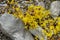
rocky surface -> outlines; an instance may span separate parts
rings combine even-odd
[[[2,32],[0,29],[0,40],[13,40],[8,36],[7,36],[3,33]]]
[[[52,16],[55,17],[60,15],[60,1],[54,1],[53,3],[52,1],[50,8]]]
[[[32,33],[28,33],[30,32],[24,30],[24,23],[20,20],[16,18],[9,14],[5,14],[7,13],[3,14],[0,18],[0,24],[1,24],[0,28],[4,33],[5,34],[6,34],[12,38],[14,40],[33,40],[33,38],[31,34]],[[28,37],[28,35],[29,35],[29,36]]]
[[[44,40],[48,40],[47,39],[46,35],[42,32],[43,29],[42,28],[38,26],[38,28],[31,30],[30,31],[33,35],[37,35],[39,39],[40,40],[42,39],[40,38],[44,38]]]
[[[13,17],[12,15],[4,14],[0,17],[0,24],[1,24],[0,29],[3,31],[0,31],[0,40],[12,40],[13,39],[13,40],[34,40],[31,34],[31,33],[34,35],[38,35],[40,39],[40,37],[44,37],[45,38],[45,40],[47,40],[44,34],[41,33],[41,31],[42,29],[41,28],[38,28],[36,30],[30,30],[30,32],[27,31],[23,28],[24,25],[21,24],[22,22],[20,20]],[[53,17],[56,17],[57,16],[60,15],[60,1],[55,1],[51,3],[51,5],[50,5],[50,10]],[[44,4],[44,2],[39,2],[38,0],[36,3],[38,3],[38,5],[42,5],[44,7],[46,6],[46,4]],[[22,4],[21,4],[22,6],[26,6],[26,7],[29,6],[32,2],[27,4],[26,3],[22,2]],[[22,4],[25,4],[25,5],[22,5]],[[22,9],[24,8],[22,7]],[[7,35],[5,35],[6,33]],[[2,32],[4,32],[2,33]],[[32,32],[30,33],[30,32]],[[5,33],[3,34],[3,33]],[[10,38],[10,37],[12,37]],[[11,39],[11,38],[13,38]],[[60,40],[60,38],[59,39]],[[24,10],[25,11],[25,10]],[[22,29],[23,28],[23,29]],[[7,33],[8,33],[8,34]],[[29,36],[28,36],[29,35]],[[8,36],[9,36],[9,37]],[[52,39],[53,39],[53,38]]]

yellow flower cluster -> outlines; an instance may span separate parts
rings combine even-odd
[[[12,10],[13,9],[16,11],[11,13],[16,17],[20,19],[24,22],[25,26],[25,30],[26,29],[30,30],[35,29],[39,26],[43,29],[42,31],[47,37],[51,37],[54,33],[56,35],[59,31],[60,33],[60,17],[53,18],[51,15],[49,10],[47,10],[41,6],[36,6],[32,4],[33,5],[30,5],[25,13],[22,12],[18,6],[14,7],[16,6],[12,6]],[[12,12],[10,11],[9,9],[8,13]],[[42,39],[43,39],[43,38],[42,37]]]

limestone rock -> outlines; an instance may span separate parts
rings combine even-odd
[[[45,5],[43,1],[37,3],[39,4],[37,5],[45,7]]]
[[[8,33],[12,34],[12,32],[20,30],[22,27],[23,29],[24,24],[23,26],[22,21],[18,21],[20,20],[15,18],[11,15],[9,14],[3,14],[0,18],[0,23],[3,29],[4,28]]]
[[[13,40],[31,40],[29,39],[33,40],[33,37],[32,36],[28,31],[24,32],[25,31],[24,28],[24,23],[19,19],[14,17],[10,14],[5,14],[7,13],[3,14],[0,18],[0,28],[4,33],[9,35]]]
[[[50,10],[53,17],[55,17],[59,15],[60,15],[60,1],[55,1],[51,3]]]
[[[46,35],[41,31],[44,30],[40,27],[37,28],[29,31],[32,33],[32,34],[36,36],[37,35],[39,39],[40,40],[41,40],[41,37],[45,38],[44,39],[44,40],[48,40],[47,39]]]
[[[14,33],[14,35],[13,35],[15,38],[15,40],[34,40],[30,33],[27,31],[22,31]]]

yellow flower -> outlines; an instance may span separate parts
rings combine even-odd
[[[51,37],[52,35],[53,34],[49,32],[48,34],[47,32],[47,37]]]
[[[36,34],[35,39],[36,40],[38,40],[38,36]]]
[[[51,31],[52,30],[54,29],[54,26],[49,26]]]
[[[53,31],[54,34],[57,34],[57,30],[55,28]]]
[[[56,26],[57,33],[58,32],[60,31],[60,26]]]
[[[60,17],[56,18],[59,20],[57,21],[60,21]]]
[[[21,19],[24,23],[25,24],[25,29],[31,29],[32,30],[32,29],[36,29],[38,27],[38,23],[39,23],[39,25],[41,28],[46,28],[41,31],[48,37],[48,36],[51,37],[53,34],[57,34],[59,30],[60,31],[60,27],[59,26],[60,26],[60,22],[59,22],[60,21],[60,18],[59,17],[54,18],[54,20],[52,18],[48,18],[49,17],[50,11],[49,10],[47,10],[41,6],[36,6],[32,4],[32,5],[29,6],[26,12],[24,13],[20,10],[20,7],[17,6],[16,8],[15,6],[12,6],[12,9],[14,9],[16,11],[12,13],[13,16],[17,17],[17,18]],[[54,28],[54,25],[53,26],[54,22],[56,22],[57,19],[57,25],[56,28]],[[10,4],[13,4],[14,5],[14,3],[17,4],[16,2],[14,2],[14,0],[11,1]],[[47,26],[47,23],[49,23],[50,25]],[[45,40],[42,37],[41,40]],[[39,40],[37,38],[34,39]],[[9,14],[11,11],[9,11]],[[47,32],[49,30],[49,32]],[[47,18],[47,19],[44,19]],[[52,34],[53,31],[53,34]],[[48,27],[49,26],[49,28]],[[8,1],[9,2],[9,1]],[[32,14],[33,14],[33,15]],[[37,19],[38,19],[38,20]],[[37,20],[37,21],[36,21]]]
[[[59,23],[60,19],[57,24],[60,25],[60,21]]]
[[[33,3],[32,6],[31,4],[28,8],[29,11],[32,11],[34,7]]]

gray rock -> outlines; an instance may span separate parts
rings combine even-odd
[[[41,6],[45,7],[45,5],[43,1],[39,2],[38,1],[38,6]]]
[[[0,6],[5,6],[6,8],[7,4],[0,4]]]
[[[13,35],[15,38],[15,40],[34,40],[30,33],[27,31],[20,31],[13,34],[15,35]]]
[[[45,6],[44,2],[41,2],[37,5],[40,5],[44,7],[45,7]]]
[[[25,33],[24,30],[25,32],[24,27],[24,23],[20,20],[19,19],[14,17],[10,14],[5,14],[7,13],[3,14],[0,18],[0,22],[1,26],[0,24],[0,29],[6,34],[10,36],[13,40],[31,40],[29,39],[33,40],[33,38],[30,33],[26,31]]]
[[[43,29],[42,28],[38,26],[36,29],[30,30],[31,33],[36,36],[37,35],[39,39],[40,40],[41,40],[41,37],[45,38],[44,39],[44,40],[48,40],[47,39],[46,35],[42,32]]]
[[[6,29],[8,33],[12,34],[12,32],[20,30],[22,27],[23,29],[24,24],[23,26],[22,21],[18,21],[20,20],[15,18],[11,15],[9,14],[3,14],[0,18],[0,22],[3,29],[4,27],[5,31]],[[14,27],[13,28],[13,26],[14,26]]]
[[[51,3],[51,5],[50,10],[53,17],[58,17],[56,16],[60,15],[60,1],[55,1]]]

